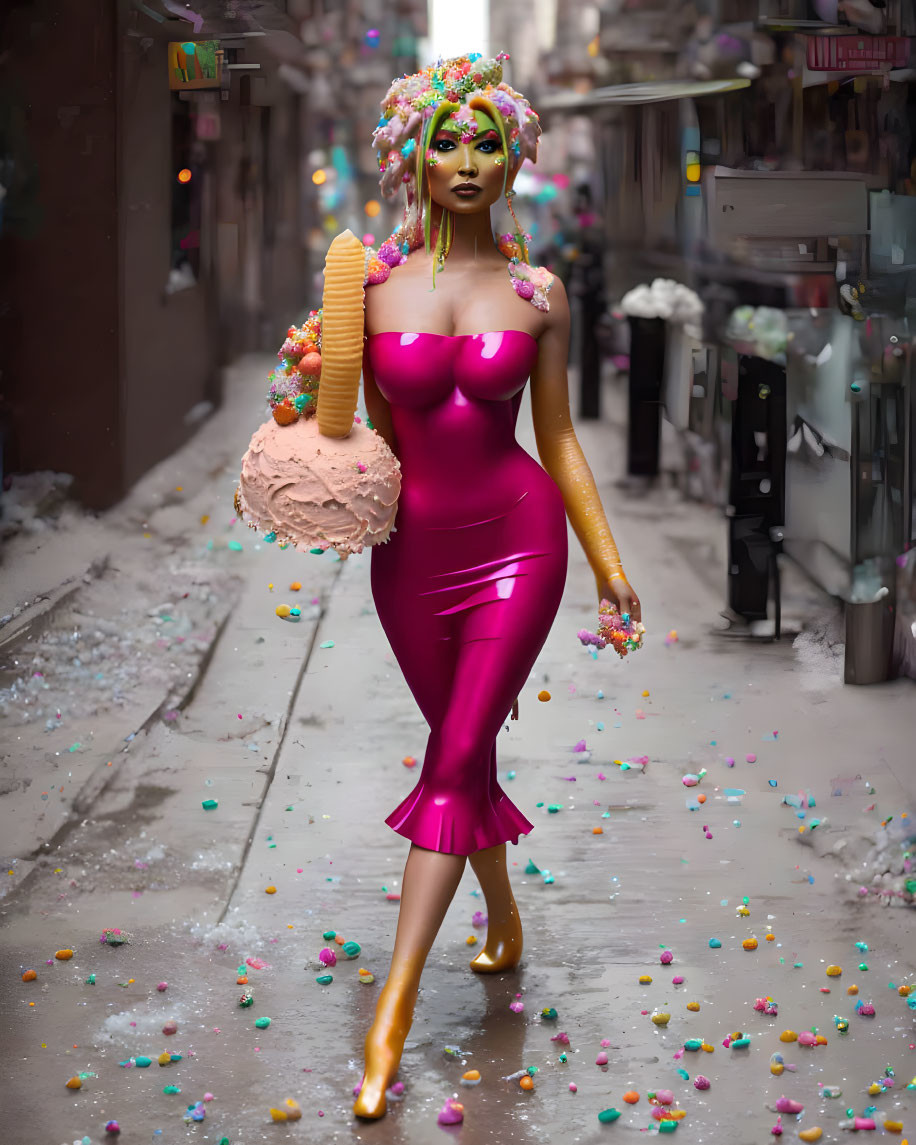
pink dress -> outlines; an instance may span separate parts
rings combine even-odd
[[[496,737],[526,681],[553,622],[563,592],[567,566],[567,531],[563,497],[551,477],[514,439],[521,394],[537,357],[537,341],[525,332],[510,330],[468,335],[387,332],[369,336],[366,353],[379,390],[390,404],[403,482],[394,532],[388,542],[372,549],[371,581],[377,612],[408,685],[431,729],[417,786],[386,820],[393,829],[425,849],[464,855],[517,839],[533,827],[497,783]]]

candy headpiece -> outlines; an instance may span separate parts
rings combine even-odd
[[[444,103],[472,106],[479,101],[484,110],[495,109],[505,128],[511,162],[517,167],[526,157],[535,162],[540,131],[539,120],[527,100],[502,80],[502,60],[509,57],[503,52],[494,59],[484,59],[479,52],[435,64],[415,74],[402,77],[394,82],[382,102],[382,115],[373,135],[373,142],[378,152],[382,192],[387,196],[395,195],[403,182],[407,182],[415,169],[415,153],[425,154],[428,135],[437,107]]]
[[[502,60],[508,58],[506,52],[485,60],[478,52],[434,64],[420,72],[395,80],[382,102],[382,115],[372,137],[379,159],[381,193],[393,198],[402,185],[406,185],[407,202],[404,220],[390,241],[404,254],[422,243],[431,250],[430,214],[422,158],[428,155],[431,142],[445,118],[451,117],[467,127],[475,109],[486,112],[497,126],[508,161],[503,178],[511,209],[509,178],[526,158],[536,161],[540,125],[538,117],[524,97],[502,81]],[[436,259],[433,275],[449,250],[451,236],[451,219],[445,210],[436,240]],[[528,256],[523,235],[518,233],[525,262]]]

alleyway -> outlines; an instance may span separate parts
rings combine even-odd
[[[791,642],[751,645],[714,634],[724,575],[720,514],[662,491],[641,499],[617,490],[623,435],[611,422],[579,427],[630,577],[643,602],[647,646],[623,661],[582,648],[575,633],[595,620],[594,582],[573,537],[564,606],[499,747],[500,779],[536,829],[510,852],[513,884],[525,924],[526,952],[519,972],[483,980],[466,969],[481,900],[468,870],[430,959],[400,1076],[406,1091],[381,1124],[357,1124],[349,1113],[365,1034],[391,950],[406,843],[382,821],[417,779],[404,757],[422,759],[426,728],[396,668],[371,606],[368,558],[307,557],[272,549],[230,523],[234,470],[260,409],[260,361],[230,391],[242,395],[195,446],[165,463],[168,481],[187,490],[187,504],[163,508],[149,529],[162,566],[193,518],[212,514],[210,530],[185,543],[187,566],[235,585],[227,617],[208,604],[216,638],[174,708],[157,707],[127,748],[109,716],[109,742],[97,730],[76,810],[64,803],[51,831],[37,827],[45,776],[2,797],[4,851],[13,861],[0,936],[3,1041],[7,1048],[3,1145],[106,1141],[105,1122],[118,1121],[121,1142],[376,1142],[424,1145],[452,1136],[464,1145],[630,1140],[635,1130],[656,1132],[648,1094],[669,1088],[685,1114],[679,1138],[741,1145],[769,1141],[782,1094],[804,1105],[803,1115],[781,1114],[785,1136],[819,1125],[826,1143],[846,1139],[842,1123],[872,1107],[916,1135],[916,1013],[896,987],[916,982],[913,907],[862,892],[856,874],[881,830],[914,834],[916,713],[911,681],[855,690],[841,685],[841,664],[800,655]],[[435,1117],[454,1094],[466,1107],[463,1126],[443,1130]],[[293,1097],[303,1119],[274,1125],[268,1111]],[[320,949],[338,949],[332,983],[318,985]],[[826,1046],[780,1041],[786,1029],[822,1033]],[[301,605],[298,624],[276,617],[278,603]],[[64,753],[75,737],[71,728],[46,733]],[[129,567],[142,550],[126,535],[120,557]],[[30,832],[51,845],[24,862]],[[106,927],[128,932],[129,943],[99,942]],[[348,961],[330,931],[362,948]],[[531,1092],[508,1077],[536,1067]],[[755,998],[776,1002],[779,1016],[754,1011]],[[739,1031],[751,1037],[745,1049],[722,1045]],[[519,439],[534,449],[524,406]],[[713,1052],[683,1050],[688,1038],[704,1040]],[[474,1089],[459,1084],[470,1068],[482,1075]],[[599,1123],[599,1112],[623,1110],[616,1124]],[[800,793],[816,802],[806,809],[785,804]],[[203,1124],[182,1119],[201,1100]],[[787,1063],[781,1077],[770,1071],[775,1052]],[[703,772],[699,786],[684,787],[683,776]]]

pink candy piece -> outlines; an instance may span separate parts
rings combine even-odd
[[[596,1065],[603,1066],[608,1064],[608,1056],[606,1052],[600,1051],[596,1058]]]
[[[870,1003],[862,1003],[856,1008],[860,1016],[867,1017],[875,1016],[876,1011],[874,1005]]]
[[[578,1088],[575,1083],[571,1082],[569,1085],[569,1092],[576,1093]]]
[[[587,748],[585,739],[581,739],[573,746],[572,751],[575,752],[583,752],[587,750]]]
[[[672,984],[677,986],[678,985],[682,985],[685,981],[684,977],[680,975],[677,975],[672,978]]]
[[[560,1032],[549,1039],[553,1042],[568,1046],[570,1044],[570,1040],[566,1032]]]
[[[666,949],[661,952],[660,959],[660,964],[667,965],[673,962],[674,957],[672,952]]]
[[[215,1095],[210,1092],[206,1092],[203,1097],[203,1101],[207,1102],[211,1101],[215,1099]]]
[[[405,1090],[405,1086],[403,1082],[397,1081],[390,1088],[391,1093],[396,1096],[402,1096]]]
[[[735,759],[732,757],[726,757],[726,765],[731,768],[735,766]]]
[[[758,760],[756,754],[750,753],[746,755],[746,761],[749,763],[754,763]]]
[[[778,1118],[777,1123],[772,1127],[771,1131],[771,1135],[776,1136],[782,1136],[783,1130],[781,1122],[781,1118]]]
[[[168,983],[163,981],[157,985],[157,991],[161,992],[165,992],[168,988]]]
[[[318,955],[318,959],[324,966],[331,967],[336,966],[337,961],[337,957],[335,952],[329,948],[323,948]]]
[[[656,1101],[661,1105],[669,1106],[674,1102],[675,1098],[673,1091],[663,1089],[657,1091],[655,1095]]]
[[[776,1101],[776,1108],[779,1113],[800,1114],[804,1109],[804,1104],[782,1096]]]
[[[439,1112],[437,1120],[439,1125],[447,1125],[458,1124],[463,1121],[463,1108],[461,1104],[449,1098],[445,1103]]]
[[[804,1046],[817,1046],[817,1037],[809,1031],[801,1031],[798,1036],[798,1044]]]
[[[697,1075],[694,1081],[694,1085],[697,1090],[708,1090],[711,1084],[708,1078],[702,1075]]]
[[[246,958],[246,964],[253,969],[261,970],[269,968],[269,964],[259,957],[256,956],[252,957]]]
[[[372,285],[383,283],[387,280],[390,274],[390,267],[385,263],[380,263],[368,272],[368,283]]]
[[[875,1121],[871,1118],[859,1117],[855,1117],[853,1121],[853,1128],[856,1130],[873,1130],[877,1128]]]
[[[516,278],[512,280],[513,287],[520,298],[527,300],[533,298],[535,289],[532,283],[528,281]]]
[[[611,1044],[610,1039],[602,1039],[600,1043],[601,1047],[604,1049],[608,1048]]]

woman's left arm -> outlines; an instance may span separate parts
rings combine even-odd
[[[641,619],[640,602],[625,576],[619,554],[592,475],[574,431],[570,415],[567,373],[570,322],[568,302],[562,282],[556,278],[551,289],[549,326],[539,339],[538,359],[531,377],[532,410],[537,447],[542,464],[561,490],[568,518],[595,575],[599,596],[617,604],[620,612],[629,612],[636,621]]]

